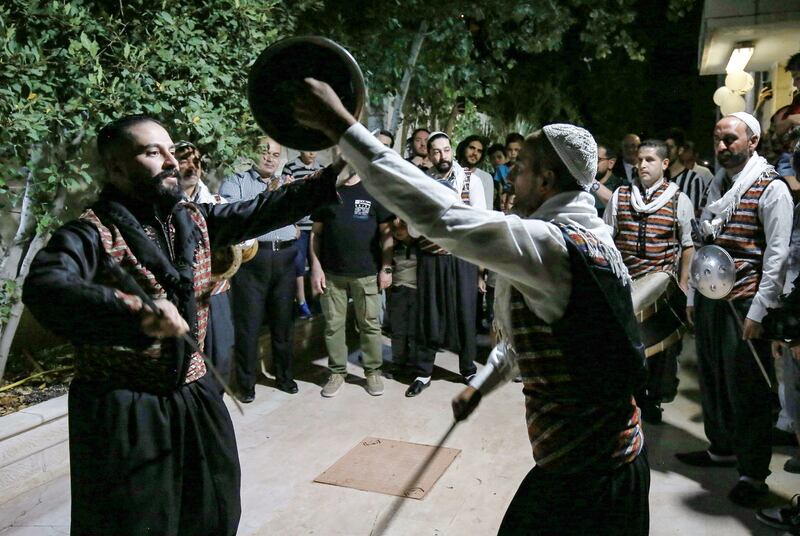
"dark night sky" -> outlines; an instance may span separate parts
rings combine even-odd
[[[591,87],[605,86],[603,90],[590,96],[582,110],[586,112],[587,122],[611,142],[619,139],[624,132],[634,131],[645,137],[660,137],[672,126],[685,130],[687,139],[695,142],[702,155],[707,159],[712,153],[711,133],[716,119],[716,108],[711,98],[717,85],[716,76],[699,76],[697,65],[697,53],[703,1],[696,0],[693,10],[678,22],[669,22],[666,17],[665,2],[645,0],[638,3],[638,16],[630,33],[645,47],[647,57],[644,62],[633,62],[618,54],[613,60],[598,68],[600,77],[590,76],[593,80]]]

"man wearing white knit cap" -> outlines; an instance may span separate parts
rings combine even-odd
[[[750,114],[740,112],[722,118],[714,128],[715,152],[721,167],[709,189],[708,202],[702,214],[700,227],[703,241],[723,247],[734,259],[736,266],[736,282],[730,294],[723,300],[711,300],[690,289],[687,314],[695,323],[704,429],[710,444],[707,450],[676,454],[679,460],[690,465],[707,467],[736,466],[740,477],[728,496],[731,501],[744,507],[756,507],[769,491],[764,479],[768,476],[771,453],[771,392],[747,343],[752,343],[764,369],[774,378],[769,342],[761,338],[761,322],[769,307],[775,308],[784,284],[785,261],[788,257],[793,210],[791,195],[787,186],[768,163],[755,150],[761,131],[758,121]],[[739,327],[737,315],[743,319],[743,328]]]
[[[339,144],[345,159],[358,170],[368,190],[391,210],[453,254],[497,272],[496,321],[503,341],[493,350],[486,365],[452,403],[457,420],[465,419],[477,406],[482,396],[519,373],[523,380],[528,431],[536,464],[521,484],[503,519],[499,534],[573,535],[584,534],[635,536],[649,534],[648,494],[650,481],[639,412],[631,395],[644,378],[644,358],[630,299],[630,278],[607,227],[597,216],[592,196],[586,190],[595,178],[597,159],[597,143],[585,129],[565,124],[549,125],[527,137],[518,161],[516,216],[470,207],[453,199],[452,191],[444,185],[431,184],[430,178],[374,141],[367,130],[350,115],[327,84],[307,78],[308,92],[296,102],[295,115],[302,124],[322,131]]]

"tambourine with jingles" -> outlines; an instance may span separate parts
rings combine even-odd
[[[366,101],[366,88],[362,72],[352,56],[345,48],[331,40],[320,36],[302,36],[281,40],[267,47],[259,56],[250,70],[248,80],[248,99],[255,121],[264,132],[281,144],[294,149],[305,151],[317,151],[329,148],[334,144],[321,132],[305,127],[296,121],[293,114],[293,101],[301,92],[306,90],[304,79],[309,77],[328,83],[340,98],[346,109],[355,117],[359,117]]]
[[[213,251],[211,259],[211,279],[216,282],[225,279],[230,279],[238,270],[242,263],[248,262],[254,258],[258,250],[258,240],[252,239],[242,243],[219,249]]]

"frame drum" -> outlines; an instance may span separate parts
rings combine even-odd
[[[633,307],[645,349],[645,356],[650,357],[663,351],[679,342],[686,330],[686,296],[673,276],[664,272],[655,272],[634,280],[632,294]]]

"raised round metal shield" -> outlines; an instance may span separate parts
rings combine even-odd
[[[299,150],[316,151],[330,147],[334,144],[322,133],[302,126],[293,117],[292,102],[305,85],[304,78],[311,77],[328,83],[338,95],[347,110],[358,117],[365,103],[366,93],[363,75],[358,65],[348,51],[330,39],[317,36],[303,36],[281,40],[271,45],[264,50],[250,69],[248,81],[248,100],[256,122],[265,133],[283,145]]]
[[[706,245],[696,251],[691,264],[690,274],[694,287],[704,296],[711,299],[721,299],[726,297],[733,288],[736,276],[736,270],[734,260],[727,251],[717,245]]]

